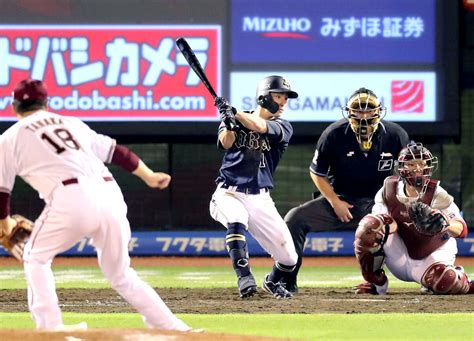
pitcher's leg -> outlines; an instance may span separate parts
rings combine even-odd
[[[62,324],[61,310],[60,309],[55,287],[54,277],[51,268],[52,261],[42,262],[34,260],[24,262],[24,269],[28,285],[28,304],[32,317],[36,324],[37,329],[53,329]]]
[[[141,314],[147,326],[151,328],[157,328],[169,330],[187,331],[192,329],[173,314],[155,290],[141,279],[130,266],[130,258],[128,252],[128,244],[131,234],[129,224],[124,215],[122,221],[119,221],[113,217],[109,217],[108,221],[93,236],[93,244],[97,249],[98,259],[100,268],[115,290]]]

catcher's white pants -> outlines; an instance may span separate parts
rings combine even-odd
[[[88,178],[79,178],[77,184],[64,185],[60,184],[46,201],[46,205],[41,215],[36,221],[33,233],[25,248],[24,259],[24,267],[28,284],[28,306],[38,329],[53,329],[63,323],[55,289],[55,284],[51,266],[52,261],[55,256],[71,247],[85,236],[92,238],[92,244],[96,249],[100,268],[112,286],[118,293],[141,313],[148,327],[185,331],[191,329],[173,314],[153,288],[140,279],[130,265],[130,258],[128,252],[128,245],[131,235],[129,223],[126,217],[127,208],[120,190],[115,181],[106,182],[103,178],[92,179]]]
[[[240,223],[246,226],[247,230],[267,252],[278,262],[282,264],[291,266],[297,263],[297,256],[291,235],[287,226],[277,210],[269,192],[262,191],[260,194],[247,194],[222,188],[217,188],[212,197],[210,204],[210,214],[212,218],[219,222],[227,228],[228,223]]]
[[[421,283],[421,279],[426,270],[434,263],[441,262],[447,265],[454,265],[457,252],[457,246],[455,238],[451,238],[445,243],[428,256],[420,260],[413,259],[409,256],[405,245],[398,233],[392,233],[388,238],[386,243],[383,248],[386,257],[385,260],[387,267],[394,276],[403,281]]]

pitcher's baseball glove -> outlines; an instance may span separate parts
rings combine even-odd
[[[32,232],[34,226],[33,222],[26,218],[17,214],[10,217],[15,220],[16,224],[10,232],[10,233],[3,235],[0,239],[1,243],[8,252],[19,261],[22,261],[23,251],[26,244]]]
[[[425,204],[421,202],[414,202],[410,207],[408,211],[410,217],[415,225],[416,230],[422,234],[432,236],[436,235],[440,233],[444,233],[447,229],[449,225],[448,218],[439,210],[433,210],[430,206]]]

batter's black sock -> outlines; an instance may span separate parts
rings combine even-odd
[[[248,276],[250,273],[249,257],[245,235],[245,225],[238,223],[232,223],[228,225],[226,237],[226,244],[229,255],[232,261],[233,267],[238,277]]]
[[[286,274],[290,273],[294,270],[295,266],[296,265],[290,265],[292,266],[285,265],[275,261],[275,265],[273,267],[272,272],[268,275],[267,280],[276,283],[280,282],[280,281]]]

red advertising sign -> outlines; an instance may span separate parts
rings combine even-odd
[[[45,80],[49,90],[49,106],[51,111],[92,120],[160,120],[177,121],[216,120],[217,114],[212,98],[174,44],[177,37],[185,37],[195,53],[217,93],[221,93],[221,59],[220,26],[71,26],[0,26],[0,120],[13,120],[9,106],[11,102],[11,91],[18,82],[25,78]]]

